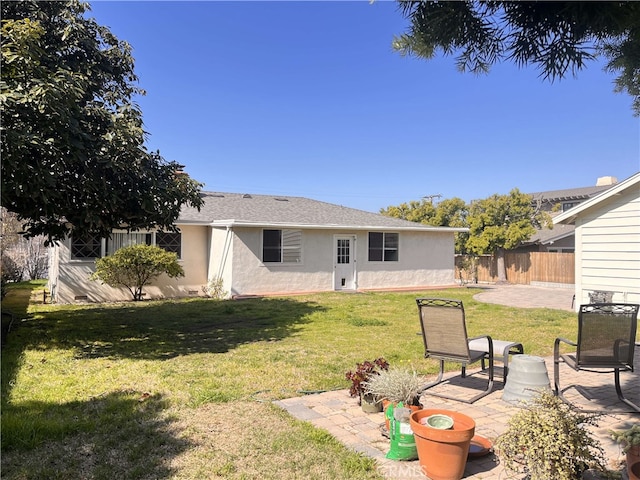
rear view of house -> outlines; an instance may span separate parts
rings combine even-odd
[[[63,303],[77,301],[111,301],[127,299],[126,291],[88,280],[94,270],[96,258],[113,253],[118,247],[138,243],[154,244],[176,253],[185,271],[185,277],[178,279],[160,278],[154,285],[145,288],[147,298],[196,296],[203,295],[203,288],[211,279],[222,279],[224,290],[233,296],[276,294],[341,290],[347,291],[444,286],[454,285],[454,233],[467,230],[462,228],[433,227],[301,197],[285,197],[228,193],[205,192],[203,209],[184,208],[176,224],[181,232],[114,232],[110,238],[69,238],[52,250],[50,270],[50,289],[55,301]]]

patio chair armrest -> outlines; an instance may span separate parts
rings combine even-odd
[[[559,337],[555,339],[554,346],[554,360],[556,360],[559,358],[560,344],[561,342],[572,346],[577,347],[577,343],[567,339],[565,338]]]
[[[487,339],[488,347],[488,352],[491,357],[493,357],[493,341],[491,336],[487,335],[479,335],[481,336],[472,337],[467,339],[469,343],[470,342],[474,340],[483,339]]]

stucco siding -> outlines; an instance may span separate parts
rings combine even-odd
[[[153,298],[191,296],[203,295],[202,286],[206,284],[207,278],[207,265],[206,256],[208,240],[208,227],[200,226],[181,226],[182,246],[180,263],[185,271],[185,277],[172,279],[164,275],[160,276],[153,284],[144,288],[145,298]],[[70,240],[68,239],[58,245],[58,261],[57,278],[50,283],[55,286],[54,301],[61,303],[70,303],[78,301],[98,302],[130,300],[132,296],[126,288],[113,288],[103,284],[99,280],[93,281],[88,280],[90,276],[95,270],[95,261],[91,260],[87,261],[71,260],[70,249]]]
[[[208,270],[208,280],[218,279],[222,279],[224,290],[228,293],[231,291],[233,267],[232,269],[233,247],[233,237],[234,233],[231,229],[219,228],[212,228],[210,234],[210,243],[209,248],[210,254],[210,258]]]
[[[366,241],[359,253],[358,288],[365,289],[407,288],[414,287],[446,285],[452,285],[454,281],[454,244],[453,233],[436,233],[402,232],[399,237],[399,253],[397,262],[369,262],[367,258],[368,254]]]
[[[234,228],[233,268],[232,295],[242,295],[296,292],[329,291],[334,289],[334,245],[336,236],[348,235],[355,237],[356,283],[358,290],[450,285],[454,283],[454,248],[453,233],[428,232],[400,232],[399,237],[399,258],[397,262],[368,262],[368,233],[363,231],[317,230],[303,230],[302,259],[300,263],[292,264],[262,263],[262,229]]]
[[[333,265],[333,232],[330,234],[325,231],[304,230],[302,236],[302,255],[300,263],[283,264],[277,263],[262,263],[262,229],[256,228],[234,228],[233,268],[232,295],[242,295],[274,293],[323,291],[332,289]]]
[[[576,287],[578,303],[589,303],[589,293],[595,290],[614,291],[613,301],[622,301],[632,303],[640,303],[640,191],[636,188],[610,198],[576,218]]]

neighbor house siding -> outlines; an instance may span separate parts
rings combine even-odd
[[[589,303],[589,293],[595,290],[614,291],[613,301],[622,301],[632,303],[640,303],[640,192],[638,188],[633,188],[612,197],[584,213],[576,218],[576,281],[577,303]]]

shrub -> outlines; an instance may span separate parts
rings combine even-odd
[[[207,285],[203,286],[202,290],[206,296],[211,298],[218,299],[223,299],[227,296],[227,292],[223,288],[224,283],[222,278],[218,277],[213,277],[208,281]]]
[[[597,425],[598,414],[578,412],[574,410],[551,392],[542,391],[509,420],[506,432],[496,440],[496,451],[505,464],[506,468],[513,471],[526,471],[530,480],[573,480],[581,477],[583,472],[591,468],[605,472],[605,463],[604,451],[599,441],[592,437],[587,427]]]
[[[99,280],[113,287],[126,287],[132,295],[135,302],[142,299],[144,286],[149,284],[156,278],[163,273],[172,278],[184,276],[184,271],[177,261],[177,255],[159,247],[141,244],[120,248],[112,255],[96,260],[96,271],[90,276],[91,280]]]

